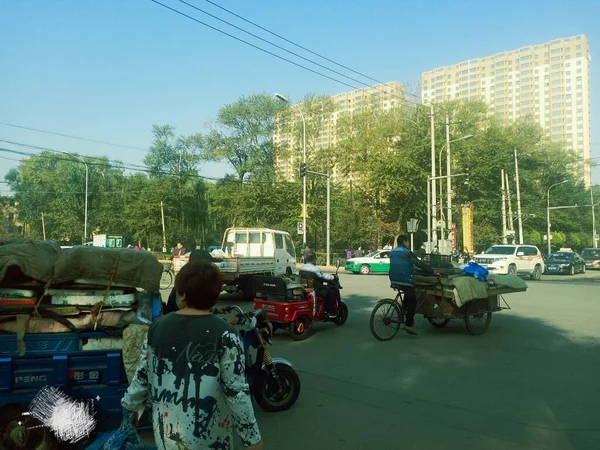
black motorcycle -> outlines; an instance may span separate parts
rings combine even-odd
[[[253,396],[260,407],[267,412],[275,412],[287,410],[296,402],[299,396],[301,385],[299,377],[289,361],[282,358],[272,357],[268,348],[271,343],[270,338],[273,334],[273,327],[264,310],[260,309],[249,312],[245,312],[237,306],[224,307],[225,312],[236,312],[242,343],[244,347],[246,363],[246,376]]]

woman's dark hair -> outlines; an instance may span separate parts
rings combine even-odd
[[[205,260],[198,260],[196,261],[191,261],[182,267],[175,280],[175,287],[176,291],[180,296],[185,295],[185,301],[186,305],[192,308],[203,310],[208,310],[214,306],[222,289],[222,280],[220,270],[211,261]]]

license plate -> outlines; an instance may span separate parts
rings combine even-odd
[[[558,267],[556,266],[549,266],[548,269],[551,270],[558,270]]]

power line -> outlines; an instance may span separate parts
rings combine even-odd
[[[0,143],[1,142],[7,143],[13,145],[36,149],[40,150],[53,152],[61,154],[72,154],[69,152],[61,151],[52,149],[45,147],[38,146],[27,144],[11,141],[0,139]],[[104,161],[107,157],[99,157],[84,155],[78,155],[86,158]],[[143,166],[132,163],[125,163],[133,167],[146,168]]]
[[[101,162],[85,161],[88,165],[127,170],[134,172],[141,172],[150,174],[185,178],[200,179],[216,182],[229,182],[230,178],[226,177],[219,178],[203,176],[197,173],[189,173],[180,175],[165,171],[130,167],[118,161],[108,162]],[[53,156],[10,149],[0,147],[0,152],[5,152],[30,157],[34,157],[80,163],[82,162],[65,157],[58,156],[65,153],[58,150],[48,149],[47,151],[60,154]],[[251,184],[286,184],[284,183],[295,184],[299,181],[290,182],[251,180],[244,182],[244,185]],[[238,179],[231,179],[232,184],[240,184]],[[24,160],[14,160],[20,162]]]
[[[183,12],[162,3],[157,0],[150,0],[150,1],[171,11],[193,21],[247,45],[256,49],[293,65],[301,68],[315,74],[351,88],[354,90],[363,90],[363,89],[332,77],[316,70],[310,68],[279,55],[247,41],[206,23]],[[403,99],[404,101],[408,101],[407,99]]]
[[[362,81],[330,68],[283,47],[273,42],[263,38],[234,24],[231,23],[184,0],[178,0],[179,2],[188,6],[204,14],[230,26],[259,40],[275,47],[299,58],[324,69],[370,88],[370,85]],[[405,98],[397,97],[397,98],[408,101]],[[377,82],[385,85],[386,83],[377,81]],[[370,79],[370,77],[365,77]]]
[[[258,24],[247,19],[240,15],[209,0],[205,0],[205,1],[222,10],[254,26],[274,36],[299,48],[305,51],[356,74],[377,83],[384,84],[385,83],[353,69],[324,56],[309,49],[265,28]],[[407,92],[405,93],[416,98],[420,101],[422,99],[417,95]]]
[[[121,144],[105,141],[92,139],[73,135],[66,134],[44,130],[28,127],[13,124],[4,122],[0,122],[0,125],[31,131],[52,135],[54,135],[68,138],[73,139],[101,144],[111,146],[123,148],[127,148],[140,151],[147,152],[147,149],[140,147],[133,146]]]

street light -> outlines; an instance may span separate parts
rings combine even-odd
[[[307,245],[306,213],[306,174],[304,171],[303,180],[303,239],[304,245]],[[297,108],[299,112],[302,119],[303,125],[303,167],[306,167],[306,123],[305,118],[299,105],[297,104],[291,106]],[[288,104],[291,104],[287,98],[280,94],[276,93],[274,97]]]
[[[472,139],[475,135],[467,135],[453,140],[449,140],[449,128],[447,128],[447,141],[440,150],[439,155],[439,175],[442,176],[442,168],[441,157],[445,148],[447,149],[446,156],[446,169],[447,175],[451,175],[451,166],[450,143]],[[447,220],[448,228],[451,229],[452,225],[452,207],[451,184],[451,178],[447,177],[447,207],[448,211],[447,216]],[[442,203],[443,193],[443,178],[440,178],[440,214],[443,213]],[[442,238],[443,236],[443,230],[442,232]]]
[[[87,237],[87,233],[88,211],[88,179],[89,171],[88,166],[84,159],[79,156],[75,154],[63,151],[62,153],[70,156],[77,159],[84,164],[85,168],[85,201],[84,224],[84,235],[82,240],[82,244],[85,245]]]
[[[551,239],[550,235],[551,231],[550,216],[550,190],[554,187],[568,182],[570,180],[564,180],[562,181],[554,184],[549,187],[547,191],[547,255],[549,256],[551,253]]]

